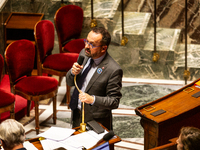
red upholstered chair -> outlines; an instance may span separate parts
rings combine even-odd
[[[0,89],[0,93],[1,97],[0,100],[1,98],[0,103],[0,114],[5,113],[3,112],[8,112],[9,110],[10,114],[10,118],[13,119],[15,119],[15,98],[14,94],[6,92],[5,90]]]
[[[15,98],[14,94],[13,94],[2,89],[0,89],[0,114],[5,113],[3,112],[8,112],[9,110],[10,114],[10,118],[15,119]],[[4,66],[4,60],[1,54],[0,56],[0,76],[2,76],[2,74]],[[2,77],[1,79],[0,77],[0,83],[1,81]]]
[[[34,28],[34,33],[37,49],[37,64],[38,74],[41,75],[44,73],[52,75],[56,75],[59,76],[59,86],[62,78],[63,77],[65,77],[68,70],[70,70],[74,62],[76,62],[79,54],[77,53],[64,53],[52,54],[52,52],[54,48],[54,41],[55,33],[54,26],[52,22],[48,20],[42,20],[38,22],[37,23]],[[66,85],[67,93],[66,91],[67,104],[69,104],[70,98],[70,88],[66,83]]]
[[[4,62],[3,56],[0,54],[0,83],[3,78],[3,74]]]
[[[12,43],[6,48],[5,53],[5,60],[10,79],[11,87],[11,89],[14,93],[19,95],[23,97],[28,100],[27,103],[27,116],[29,116],[30,112],[30,105],[31,101],[34,101],[35,107],[35,121],[36,125],[35,129],[37,134],[39,133],[39,112],[38,114],[39,101],[42,100],[50,98],[54,99],[53,100],[53,123],[56,124],[56,98],[58,85],[58,81],[54,78],[45,76],[31,76],[31,72],[32,72],[34,66],[35,54],[35,46],[31,41],[27,40],[19,40]]]
[[[83,39],[79,39],[80,35],[81,35],[83,20],[83,11],[81,7],[74,5],[66,5],[57,10],[54,17],[54,21],[58,37],[60,53],[67,52],[71,52],[80,53],[80,52],[85,46]]]
[[[25,116],[27,112],[27,100],[22,97],[18,95],[15,95],[15,108],[14,106],[15,112],[14,110],[15,114],[15,119],[18,120]],[[0,89],[8,93],[11,93],[10,84],[9,75],[7,74],[2,74],[3,77],[1,81],[0,82]],[[10,114],[10,112],[6,112],[1,114],[0,119],[2,121],[7,119],[11,117]],[[2,63],[0,63],[0,64],[1,71],[3,67]],[[3,60],[3,57],[1,57],[1,61],[0,62],[5,62]],[[35,105],[31,106],[31,110],[32,108],[32,107]],[[1,95],[0,98],[1,100]],[[11,95],[13,95],[12,93]]]

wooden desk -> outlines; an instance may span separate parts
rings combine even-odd
[[[8,45],[13,42],[17,40],[24,39],[26,39],[32,41],[35,46],[34,32],[34,28],[35,24],[43,18],[44,14],[42,13],[19,13],[13,12],[12,14],[11,12],[4,25],[4,36],[5,44],[4,51]],[[37,67],[37,57],[35,57],[35,61],[34,66],[35,70]]]
[[[43,148],[39,140],[39,138],[34,138],[27,140],[34,145],[38,150],[43,150]]]
[[[178,138],[178,137],[168,140],[170,141],[170,143],[160,146],[150,149],[148,150],[177,150],[177,146],[176,141]]]
[[[199,128],[200,128],[200,97],[196,98],[191,96],[194,94],[200,91],[200,89],[194,86],[194,82],[195,83],[200,80],[200,78],[192,83],[174,92],[154,101],[144,105],[136,108],[136,114],[140,116],[141,118],[141,125],[143,126],[144,130],[144,148],[145,150],[166,144],[168,143],[169,139],[171,139],[178,136],[180,131],[181,127],[186,126],[193,126]],[[157,116],[154,116],[150,114],[157,111],[161,109],[162,109],[166,111],[166,112]]]
[[[35,24],[43,18],[44,14],[40,13],[14,13],[14,12],[10,14],[6,21],[4,25],[5,37],[5,47],[6,49],[7,45],[16,40],[23,39],[27,39],[35,43],[34,36],[34,28]]]
[[[35,138],[27,140],[32,143],[38,150],[43,150],[41,143],[40,144],[39,138]],[[109,140],[110,150],[114,150],[114,143],[120,142],[121,140],[122,139],[118,136],[116,135],[115,134],[116,138]],[[80,132],[76,131],[75,131],[73,135],[80,134]],[[75,128],[73,129],[77,129],[79,128]]]

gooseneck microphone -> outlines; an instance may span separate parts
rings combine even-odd
[[[101,139],[92,147],[86,150],[92,150],[92,149],[105,143],[106,142],[107,142],[114,136],[114,132],[113,131],[109,131],[108,133],[104,135],[102,139]]]
[[[78,64],[81,65],[82,65],[84,60],[84,56],[80,55],[77,61]],[[76,87],[80,94],[80,90],[78,86],[77,85],[76,80],[76,76],[75,74],[74,81]]]
[[[80,123],[80,127],[79,132],[85,132],[86,130],[86,123],[84,123],[84,117],[85,119],[84,113],[85,115],[84,110],[84,101],[82,104],[82,123]],[[81,65],[82,65],[84,60],[84,56],[80,55],[77,61],[78,64]],[[76,87],[78,92],[80,93],[81,92],[76,82],[76,74],[74,77],[74,81],[75,87]]]
[[[81,65],[82,65],[84,60],[84,56],[80,55],[77,61],[78,64]]]

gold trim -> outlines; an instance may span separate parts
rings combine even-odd
[[[186,87],[188,88],[183,89],[184,92],[189,93],[193,91],[194,91],[194,89],[190,87]],[[191,89],[188,91],[186,90]]]
[[[150,105],[143,108],[143,109],[148,112],[154,110],[156,108],[154,106]],[[148,109],[149,108],[151,109]]]

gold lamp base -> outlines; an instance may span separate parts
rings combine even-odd
[[[153,55],[152,61],[155,62],[157,62],[159,58],[159,55],[156,51]]]
[[[123,35],[121,42],[121,46],[125,46],[128,42],[128,38],[124,36]]]
[[[90,27],[91,25],[91,29],[92,28],[97,26],[97,21],[94,19],[92,19],[91,22]]]
[[[81,123],[80,125],[80,129],[77,131],[81,132],[81,133],[86,131],[86,123]]]
[[[188,70],[184,70],[184,76],[183,74],[184,79],[188,79],[190,75],[190,72]]]

